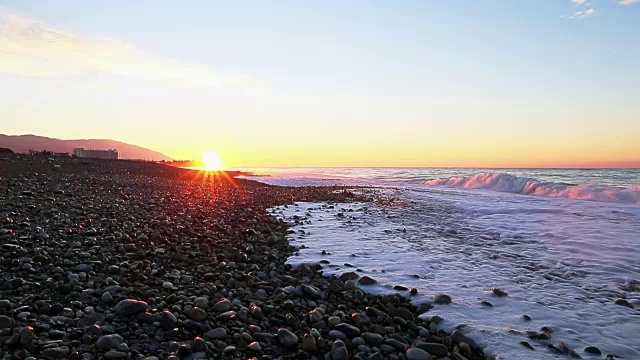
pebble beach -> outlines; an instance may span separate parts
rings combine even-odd
[[[290,224],[270,215],[269,209],[301,201],[334,203],[372,200],[361,192],[342,187],[296,187],[274,186],[233,178],[233,174],[209,173],[143,162],[76,159],[71,157],[7,155],[0,158],[0,356],[4,359],[308,359],[432,359],[473,360],[486,358],[475,342],[458,330],[450,334],[436,330],[440,317],[417,316],[429,310],[429,305],[412,306],[411,295],[370,295],[358,287],[370,279],[353,271],[325,276],[318,264],[303,264],[294,268],[285,262],[298,250],[289,243]]]

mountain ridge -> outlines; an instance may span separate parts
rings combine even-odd
[[[130,159],[160,161],[164,160],[169,161],[174,159],[160,152],[136,145],[126,143],[121,141],[109,139],[62,139],[42,136],[33,134],[13,135],[0,134],[0,147],[6,147],[17,153],[26,153],[30,150],[34,150],[38,151],[47,150],[55,152],[60,152],[73,153],[74,148],[96,149],[100,150],[115,149],[117,150],[121,159]]]

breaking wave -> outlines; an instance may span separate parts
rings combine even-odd
[[[575,185],[541,181],[534,179],[515,176],[511,174],[486,172],[470,176],[442,178],[426,181],[422,184],[434,186],[448,186],[475,189],[482,189],[519,194],[566,198],[570,199],[640,204],[640,186],[622,187],[609,187],[586,184]]]

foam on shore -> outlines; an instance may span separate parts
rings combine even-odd
[[[416,303],[430,301],[437,293],[446,293],[454,299],[452,305],[437,305],[423,316],[439,315],[446,320],[440,325],[448,332],[464,324],[464,331],[486,349],[486,353],[504,359],[542,359],[567,358],[564,354],[556,355],[547,349],[545,342],[528,339],[526,332],[549,326],[555,330],[549,343],[556,345],[563,341],[584,358],[597,358],[583,351],[588,346],[596,346],[605,354],[612,354],[628,358],[640,358],[640,350],[635,335],[640,326],[640,294],[623,290],[625,286],[640,279],[640,251],[634,242],[640,231],[640,207],[621,204],[568,201],[564,199],[523,197],[505,193],[443,188],[413,188],[397,194],[406,201],[404,207],[386,208],[360,203],[337,205],[306,203],[274,210],[284,219],[298,222],[291,237],[292,245],[305,247],[289,259],[290,264],[322,263],[327,274],[361,270],[361,274],[375,278],[379,283],[362,288],[375,293],[394,293],[393,285],[418,288],[419,294],[413,298]],[[637,309],[632,309],[612,303],[618,297],[626,297]],[[499,298],[490,292],[493,287],[504,289],[509,296]],[[532,351],[519,344],[528,341],[536,350]],[[489,301],[493,306],[483,305],[482,301]],[[523,320],[525,314],[531,317],[531,321]]]

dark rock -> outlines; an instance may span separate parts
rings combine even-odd
[[[377,346],[385,342],[382,335],[374,333],[369,332],[365,332],[362,336],[365,341],[370,345],[373,346]]]
[[[168,330],[175,328],[177,325],[177,318],[169,311],[164,311],[162,312],[160,321],[163,329]]]
[[[439,357],[443,357],[447,356],[448,352],[448,348],[444,345],[439,343],[420,343],[415,346],[431,354]]]
[[[103,323],[105,320],[105,315],[101,313],[93,312],[93,313],[85,315],[77,321],[76,326],[80,328],[83,328],[87,326],[93,325],[99,322]]]
[[[458,330],[455,330],[451,333],[450,338],[456,343],[458,343],[463,342],[469,345],[474,350],[478,348],[478,346],[476,342],[463,334]]]
[[[226,337],[227,332],[226,329],[225,329],[221,327],[210,330],[204,334],[205,339],[214,340],[221,339],[225,337]]]
[[[289,330],[284,328],[280,328],[279,330],[278,328],[277,335],[278,339],[282,345],[289,348],[294,347],[296,347],[298,343],[298,338],[294,333]]]
[[[508,295],[507,292],[499,288],[492,288],[492,290],[493,294],[499,297],[503,297]]]
[[[146,302],[132,299],[126,299],[119,302],[115,307],[115,311],[117,315],[127,316],[134,315],[138,313],[143,312],[149,307]]]
[[[15,323],[16,322],[12,319],[4,315],[0,315],[0,329],[4,329],[13,327]]]
[[[305,334],[303,337],[302,342],[302,350],[310,354],[315,354],[319,351],[316,340],[314,337],[309,334]]]
[[[419,348],[409,348],[406,352],[406,354],[407,360],[431,360],[431,355],[427,352]]]
[[[529,342],[525,341],[521,341],[520,344],[525,347],[531,350],[535,350],[535,349]]]
[[[99,338],[97,342],[96,343],[96,348],[101,349],[105,350],[117,348],[118,345],[123,344],[124,340],[122,336],[118,334],[111,334],[109,335],[105,335]]]
[[[332,346],[331,353],[331,359],[334,360],[347,360],[349,355],[346,347],[343,341],[339,340],[335,340]]]
[[[231,308],[231,302],[227,299],[223,299],[219,301],[212,307],[212,311],[222,313],[229,311]]]
[[[433,297],[433,302],[436,304],[451,304],[452,300],[450,296],[445,294],[438,294]]]
[[[597,355],[601,355],[602,354],[600,349],[596,347],[592,346],[590,346],[584,349],[585,352]]]
[[[66,358],[69,353],[69,348],[64,346],[60,346],[58,347],[54,347],[45,349],[39,353],[41,356],[47,359],[62,359]]]
[[[343,333],[349,337],[355,337],[360,335],[361,331],[356,327],[352,325],[345,323],[340,323],[335,326],[335,329]]]
[[[614,300],[614,304],[623,306],[628,307],[633,309],[634,308],[632,304],[630,304],[627,300],[622,298],[619,298]]]
[[[342,282],[345,282],[349,280],[355,280],[359,278],[361,276],[355,272],[345,272],[340,275],[339,278]]]
[[[378,282],[374,279],[368,276],[362,276],[358,281],[359,284],[364,285],[371,285],[376,283]]]

